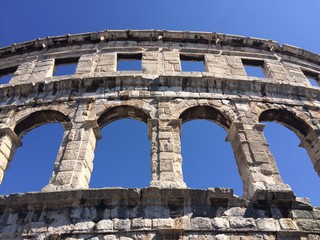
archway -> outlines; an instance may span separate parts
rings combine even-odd
[[[17,150],[8,170],[6,170],[4,179],[0,187],[0,194],[7,194],[21,192],[39,191],[48,183],[53,170],[54,164],[62,139],[64,130],[62,124],[58,123],[49,123],[38,127],[25,134],[22,140],[23,146],[17,149]]]
[[[150,143],[148,136],[147,125],[141,121],[130,119],[121,119],[107,124],[101,131],[102,139],[98,141],[95,152],[94,165],[89,186],[92,188],[109,187],[142,188],[148,187],[151,179],[150,154]]]
[[[101,133],[102,139],[97,142],[93,164],[93,170],[89,186],[94,188],[101,187],[116,187],[137,188],[148,187],[151,179],[150,152],[150,141],[148,138],[147,120],[150,116],[142,110],[131,106],[118,106],[107,110],[98,118],[98,123],[101,129]]]
[[[226,135],[226,131],[230,126],[230,120],[217,109],[207,106],[199,106],[190,108],[184,111],[180,116],[183,122],[181,136],[181,149],[183,160],[183,171],[185,181],[188,187],[199,188],[219,187],[228,188],[232,188],[236,194],[241,195],[243,194],[242,183],[232,149],[231,144],[225,141]]]
[[[237,166],[232,149],[231,144],[225,141],[226,133],[220,126],[207,120],[192,120],[182,125],[181,146],[183,161],[183,167],[184,179],[188,187],[195,188],[206,188],[215,187],[232,188],[235,194],[242,196],[243,192],[242,187],[242,182],[238,172]]]
[[[316,185],[320,186],[320,180],[315,171],[312,163],[305,148],[299,147],[300,144],[304,137],[309,133],[310,129],[307,123],[300,118],[296,116],[296,114],[287,110],[279,109],[269,109],[260,114],[259,120],[267,125],[264,130],[264,134],[270,147],[270,151],[274,156],[281,176],[284,182],[290,185],[297,197],[309,197],[313,205],[320,206],[320,199],[317,186]]]

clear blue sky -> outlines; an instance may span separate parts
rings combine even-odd
[[[77,33],[99,31],[106,29],[156,29],[202,31],[218,32],[270,39],[289,44],[320,53],[320,43],[319,18],[320,0],[286,0],[280,1],[232,0],[172,1],[167,0],[157,1],[107,1],[97,0],[93,1],[69,0],[44,1],[36,0],[28,1],[2,0],[0,4],[1,9],[0,20],[0,47],[47,36],[62,35],[69,33]],[[111,123],[102,129],[103,140],[98,143],[92,180],[90,185],[94,187],[111,186],[134,187],[147,187],[150,180],[150,159],[149,155],[150,143],[147,137],[147,129],[144,123],[132,120],[122,120]],[[184,160],[183,169],[187,186],[198,188],[217,187],[232,187],[237,195],[242,195],[242,184],[238,174],[230,145],[224,141],[226,131],[211,122],[198,120],[184,124],[182,130],[182,152]],[[19,148],[10,168],[0,189],[0,193],[37,191],[47,184],[60,143],[63,130],[61,124],[47,124],[32,131],[23,138],[23,147]],[[280,172],[285,182],[291,185],[297,195],[301,197],[310,197],[314,205],[320,205],[320,180],[311,165],[311,161],[303,149],[298,148],[299,140],[291,131],[278,124],[268,123],[265,134],[271,147],[271,151],[275,155]]]

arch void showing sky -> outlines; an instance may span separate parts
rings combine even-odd
[[[226,33],[270,39],[283,43],[294,45],[320,54],[320,44],[319,17],[320,1],[316,0],[301,1],[297,0],[271,0],[262,5],[255,0],[217,0],[189,1],[191,0],[135,1],[126,0],[112,1],[97,0],[92,2],[81,0],[69,0],[45,1],[35,0],[29,1],[3,0],[0,4],[1,11],[0,18],[0,47],[48,36],[63,35],[69,33],[77,33],[99,31],[106,29],[161,29],[217,32]],[[149,156],[150,143],[147,137],[145,123],[131,120],[120,120],[104,127],[102,131],[104,140],[98,141],[97,154],[106,160],[95,159],[96,163],[106,161],[123,162],[120,169],[111,169],[106,166],[99,167],[102,173],[94,172],[92,181],[90,185],[94,187],[111,186],[118,184],[129,187],[141,187],[148,186],[150,175],[144,173],[150,168]],[[225,154],[219,155],[218,151],[211,151],[207,150],[218,139],[223,139],[225,132],[222,128],[204,120],[195,120],[184,124],[182,128],[182,153],[185,160],[183,167],[187,184],[196,188],[223,187],[224,183],[216,182],[216,172],[219,167],[218,160],[227,159],[220,162],[226,165],[220,168],[228,174],[230,185],[225,187],[235,187],[235,194],[242,195],[242,184],[232,161],[232,151],[229,158]],[[44,125],[26,134],[23,140],[24,146],[19,149],[0,189],[0,193],[39,190],[47,183],[52,172],[54,159],[62,137],[62,126],[58,124]],[[319,192],[320,180],[311,166],[311,162],[304,149],[297,147],[299,141],[295,134],[281,125],[273,123],[267,123],[265,134],[278,165],[281,175],[286,183],[290,184],[296,194],[300,197],[310,197],[313,204],[320,206],[320,196]],[[14,185],[5,187],[12,171],[19,162],[27,163],[32,169],[19,172],[15,178],[21,178],[30,173],[30,179],[43,178],[37,173],[44,172],[44,180],[35,180],[38,185],[33,187],[28,181],[9,180]],[[146,152],[133,159],[133,151],[123,144],[117,144],[117,136],[124,136],[128,141],[137,142]],[[48,140],[50,136],[53,142],[45,153],[52,154],[48,156],[43,155],[38,159],[41,163],[35,161],[39,146],[44,149],[44,141],[37,142],[39,138]],[[198,176],[192,171],[193,165],[192,161],[198,162],[207,166],[197,166]],[[188,153],[187,145],[193,143],[199,147]],[[121,175],[126,181],[110,182],[106,179],[116,180]],[[102,143],[112,147],[113,154],[101,145]],[[209,133],[214,132],[214,137],[210,134],[199,136],[198,131]],[[212,169],[212,184],[207,182],[211,179],[209,169]],[[135,178],[132,173],[140,174],[141,178]],[[124,127],[129,135],[122,135]],[[133,169],[131,163],[135,166],[140,166],[138,170]],[[206,155],[199,158],[199,152]],[[22,185],[18,190],[13,186]],[[98,183],[102,178],[106,183]],[[231,148],[225,150],[229,155]]]

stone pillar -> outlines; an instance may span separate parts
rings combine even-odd
[[[88,187],[93,167],[94,152],[96,145],[96,141],[100,138],[99,129],[96,121],[84,120],[86,121],[80,121],[76,118],[75,123],[65,123],[65,130],[62,143],[58,153],[54,168],[54,171],[50,179],[49,185],[42,189],[45,191],[69,190],[78,189],[84,189]],[[83,117],[82,115],[77,118]]]
[[[311,130],[304,139],[302,139],[300,146],[305,148],[313,164],[315,169],[319,176],[320,176],[320,130]]]
[[[151,187],[166,188],[186,188],[186,185],[183,180],[182,169],[182,162],[180,142],[181,124],[181,120],[179,119],[170,120],[156,119],[148,119],[149,135],[150,140],[151,138],[151,158],[152,174]]]
[[[244,183],[244,195],[247,199],[258,200],[293,200],[295,197],[291,189],[288,185],[284,184],[281,178],[273,156],[270,152],[269,147],[263,134],[264,124],[246,124],[238,122],[234,122],[229,129],[226,140],[231,142],[235,155],[240,175]]]
[[[17,148],[22,145],[20,138],[9,128],[4,128],[0,129],[0,184],[4,178],[4,174],[5,170],[9,168],[10,162],[12,159],[14,155]]]

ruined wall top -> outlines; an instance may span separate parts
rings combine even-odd
[[[93,44],[101,42],[127,41],[142,42],[148,42],[179,43],[183,45],[189,43],[200,43],[206,45],[211,48],[215,48],[214,45],[220,45],[223,47],[227,46],[246,47],[263,50],[272,51],[286,55],[295,57],[319,64],[320,62],[320,55],[298,47],[286,44],[281,45],[277,42],[272,40],[235,35],[212,32],[172,31],[162,30],[107,30],[99,32],[94,32],[78,34],[68,34],[61,36],[47,37],[21,43],[13,43],[11,46],[0,48],[0,56],[5,57],[11,55],[19,54],[27,52],[37,51],[46,48],[57,48],[70,45]]]

